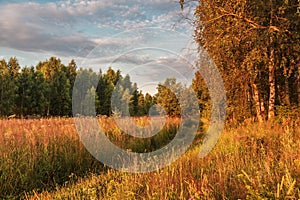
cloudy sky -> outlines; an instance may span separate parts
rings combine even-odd
[[[0,1],[0,58],[8,59],[9,57],[16,56],[22,66],[36,65],[38,61],[45,60],[52,56],[58,56],[66,65],[71,59],[75,59],[79,67],[105,70],[110,66],[116,69],[120,69],[125,74],[129,74],[134,82],[138,83],[141,90],[153,90],[153,84],[172,76],[182,80],[191,79],[190,75],[192,71],[190,64],[194,61],[195,47],[192,36],[193,28],[189,20],[183,19],[187,16],[191,18],[193,11],[189,9],[188,4],[182,13],[178,0],[77,0],[55,1],[51,0],[13,1]]]

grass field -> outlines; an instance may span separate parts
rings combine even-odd
[[[81,143],[72,118],[54,118],[52,119],[28,120],[17,119],[7,120],[0,120],[0,198],[5,199],[18,198],[27,199],[300,199],[300,119],[292,119],[261,123],[263,124],[253,123],[242,124],[237,127],[227,126],[224,130],[215,148],[209,155],[202,159],[198,157],[201,140],[196,141],[186,154],[174,163],[167,167],[150,173],[138,174],[123,173],[104,166],[96,160],[89,154]],[[100,122],[105,122],[107,135],[116,145],[139,152],[149,151],[156,149],[172,139],[180,123],[180,119],[168,119],[166,125],[159,135],[149,140],[142,141],[126,136],[118,129],[110,118],[99,118]],[[137,123],[147,124],[147,118],[136,118]]]

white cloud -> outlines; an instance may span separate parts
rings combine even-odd
[[[141,0],[67,0],[53,3],[35,3],[31,2],[19,3],[7,3],[0,5],[0,46],[4,48],[8,48],[22,51],[30,53],[41,53],[66,57],[86,57],[84,56],[98,57],[98,62],[103,62],[111,60],[116,54],[125,52],[133,47],[138,48],[142,44],[150,46],[155,46],[173,49],[177,46],[180,50],[182,43],[173,37],[167,36],[162,32],[152,32],[140,34],[138,33],[119,36],[114,36],[110,33],[120,33],[127,30],[134,30],[147,27],[154,27],[171,29],[175,26],[177,29],[185,31],[191,26],[180,21],[180,7],[177,0],[151,0],[147,1]],[[142,64],[150,62],[155,58],[145,55],[128,56],[119,57],[119,60],[129,64]],[[108,38],[108,36],[113,36],[113,38]],[[160,59],[162,62],[167,60]]]
[[[29,2],[31,3],[12,4],[8,4],[0,7],[1,14],[0,17],[0,45],[3,47],[8,47],[26,51],[45,51],[63,53],[76,53],[77,49],[96,45],[86,37],[75,32],[70,35],[67,29],[76,23],[76,19],[67,12],[65,12],[57,7],[56,4],[50,3],[46,5]]]

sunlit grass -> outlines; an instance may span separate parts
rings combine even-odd
[[[82,175],[89,171],[96,171],[102,169],[102,165],[95,160],[85,149],[76,133],[74,124],[72,119],[59,118],[53,119],[29,120],[20,119],[6,120],[0,120],[0,198],[4,198],[13,195],[19,195],[24,191],[29,191],[33,189],[51,189],[55,188],[57,184],[61,184],[68,180],[71,173]]]
[[[195,145],[182,157],[174,163],[163,169],[154,172],[142,174],[133,174],[120,172],[112,169],[103,169],[101,164],[94,160],[81,144],[76,133],[72,119],[58,118],[54,119],[30,120],[0,120],[1,141],[0,148],[1,160],[0,193],[3,198],[9,195],[20,195],[19,197],[31,199],[240,199],[300,199],[300,120],[290,119],[279,122],[266,122],[262,124],[250,123],[234,128],[227,127],[223,132],[216,146],[210,154],[202,159],[198,156],[200,145]],[[112,118],[101,118],[105,121],[110,134],[120,134],[115,140],[116,144],[122,146],[119,142],[124,138],[123,134],[114,127]],[[173,119],[167,122],[176,126],[181,120]],[[140,118],[136,121],[148,120]],[[133,138],[126,138],[129,142]]]

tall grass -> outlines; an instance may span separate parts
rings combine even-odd
[[[167,167],[150,173],[138,174],[125,173],[109,169],[103,170],[101,164],[93,159],[81,144],[76,134],[72,119],[45,119],[41,120],[22,120],[0,121],[1,142],[0,146],[1,170],[1,185],[0,189],[2,197],[15,195],[27,199],[296,199],[300,198],[300,119],[281,120],[280,122],[266,122],[262,124],[252,123],[245,124],[238,127],[228,126],[223,132],[215,148],[209,155],[202,159],[198,156],[200,145],[195,145],[182,157],[174,163]],[[113,121],[109,118],[102,118],[99,120],[106,120],[106,130],[109,137],[115,138],[114,143],[124,148],[133,148],[135,138],[127,137],[113,125]],[[169,128],[176,127],[181,120],[175,119],[168,119]],[[138,123],[147,123],[147,119],[137,118]],[[148,148],[152,150],[155,141],[150,142]],[[145,146],[135,147],[139,151],[144,151]],[[156,144],[161,146],[165,144],[157,140]],[[126,144],[121,144],[122,139],[126,139]]]
[[[27,199],[64,199],[68,198],[79,199],[300,199],[300,193],[300,121],[288,120],[281,123],[273,122],[268,122],[261,124],[251,123],[234,128],[227,128],[223,133],[215,149],[206,157],[202,159],[198,157],[199,146],[195,146],[191,149],[180,159],[171,165],[165,168],[154,172],[142,174],[130,174],[117,171],[111,169],[104,173],[98,175],[92,174],[75,182],[66,184],[53,192],[45,192],[38,194],[28,195]]]
[[[149,117],[137,117],[129,119],[133,121],[138,127],[143,127],[148,126],[143,132],[143,135],[146,136],[155,133],[153,137],[140,138],[134,137],[126,133],[132,133],[140,130],[128,123],[128,118],[123,118],[117,119],[118,123],[117,125],[114,118],[101,117],[99,120],[100,125],[108,138],[116,145],[123,149],[126,149],[131,151],[140,153],[153,151],[159,149],[170,142],[175,136],[179,127],[181,122],[181,118],[167,118],[164,124],[159,123],[163,120],[159,117],[155,118],[154,116],[151,121]],[[155,128],[160,125],[162,127]],[[147,125],[152,125],[151,128]]]
[[[57,184],[61,184],[68,180],[71,173],[82,175],[89,171],[95,171],[104,167],[89,154],[81,143],[76,133],[74,124],[72,119],[60,118],[54,119],[26,120],[22,119],[4,120],[0,120],[0,198],[10,198],[13,196],[18,197],[25,191],[29,191],[35,189],[51,189],[55,188]]]
[[[85,148],[81,142],[76,130],[73,119],[69,118],[53,118],[51,119],[28,120],[22,119],[0,120],[0,198],[17,198],[22,196],[26,191],[30,191],[34,189],[37,191],[50,190],[76,177],[80,177],[92,172],[98,172],[105,171],[103,165],[95,159],[92,156]],[[169,119],[161,132],[153,138],[145,140],[139,139],[129,136],[119,129],[112,118],[100,117],[99,122],[106,134],[114,143],[122,148],[129,149],[133,151],[142,152],[149,151],[166,143],[171,139],[169,135],[175,135],[180,120],[176,119]],[[139,126],[144,126],[150,123],[148,117],[134,119]],[[132,127],[125,126],[126,131],[131,131]]]

